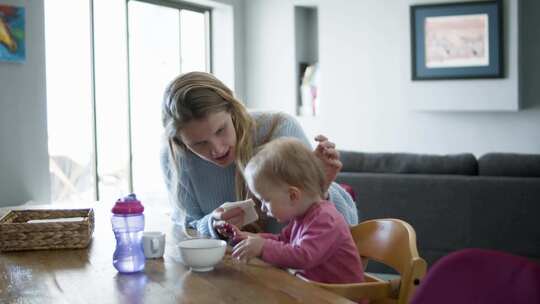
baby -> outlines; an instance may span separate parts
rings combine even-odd
[[[235,227],[227,234],[234,235],[238,242],[233,249],[233,257],[244,260],[254,257],[258,257],[267,262],[280,267],[297,269],[301,275],[311,280],[327,283],[355,283],[364,281],[362,264],[348,226],[344,218],[336,209],[333,203],[323,199],[325,191],[325,175],[320,161],[301,141],[291,138],[276,139],[265,145],[249,162],[243,172],[249,189],[262,202],[262,211],[288,225],[277,235],[266,233],[254,234],[240,231]]]

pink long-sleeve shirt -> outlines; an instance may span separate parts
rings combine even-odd
[[[355,283],[364,281],[363,269],[359,255],[348,225],[341,214],[337,211],[333,203],[325,200],[312,205],[304,215],[292,219],[279,235],[264,233],[259,235],[265,239],[261,257],[264,261],[280,267],[298,269],[302,275],[311,280],[326,283]]]

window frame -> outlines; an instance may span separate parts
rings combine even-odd
[[[212,15],[212,8],[206,6],[189,3],[182,1],[158,0],[126,0],[125,10],[126,24],[125,28],[126,32],[126,44],[127,74],[128,122],[128,145],[129,159],[128,157],[129,167],[128,186],[130,192],[134,192],[133,184],[133,168],[132,117],[131,74],[130,67],[131,65],[129,27],[129,2],[142,2],[176,9],[180,10],[189,10],[201,13],[203,13],[205,17],[206,35],[205,41],[206,45],[206,64],[209,71],[212,72],[212,29],[211,25]],[[180,41],[182,41],[182,37],[180,35]],[[96,171],[96,177],[98,174],[96,169]],[[180,22],[178,26],[180,27]]]
[[[129,191],[133,193],[133,158],[132,135],[132,128],[131,124],[132,118],[132,111],[131,106],[132,102],[131,93],[131,81],[129,39],[129,1],[136,1],[182,10],[188,10],[203,13],[205,17],[206,35],[205,39],[206,47],[206,63],[208,71],[213,72],[213,55],[212,7],[182,1],[160,0],[125,0],[125,18],[126,22],[125,26],[126,38],[127,84],[127,105],[128,125],[128,151],[129,155],[128,160],[129,164],[128,183]],[[92,134],[92,174],[94,189],[94,199],[99,201],[100,197],[100,190],[98,166],[98,139],[96,87],[96,80],[95,17],[94,11],[95,7],[94,0],[89,0],[89,18],[90,26],[89,30],[90,48],[90,76],[91,82],[90,87],[91,112]]]

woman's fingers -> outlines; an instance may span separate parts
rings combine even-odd
[[[214,210],[212,214],[213,218],[218,221],[225,221],[229,223],[238,227],[242,225],[244,217],[244,212],[242,208],[238,207],[230,209],[226,211],[223,208],[219,207]]]
[[[243,216],[235,216],[237,217],[230,218],[227,222],[235,226],[242,226],[243,220]]]
[[[339,159],[340,156],[338,151],[336,149],[332,148],[326,148],[328,149],[324,149],[323,152],[324,157],[328,159]]]
[[[336,147],[335,143],[328,141],[328,140],[325,136],[321,135],[320,135],[315,138],[315,140],[319,142],[318,143],[317,148],[316,146],[315,152],[319,157],[328,155],[332,155],[336,154],[332,151],[336,151],[335,148]]]
[[[336,147],[335,143],[331,142],[327,140],[325,141],[319,142],[319,144],[318,145],[323,147],[327,149],[332,148],[332,149]]]
[[[327,142],[328,140],[325,136],[321,135],[319,135],[315,137],[315,141],[319,142],[318,143],[315,149],[315,153],[318,154],[322,154],[324,149],[324,145],[321,143]]]
[[[315,139],[315,140],[319,142],[328,140],[329,139],[325,136],[321,134],[320,134],[316,136]]]
[[[328,161],[327,159],[326,165],[330,167],[334,170],[335,170],[339,171],[336,173],[340,173],[339,172],[343,166],[342,162],[338,159],[329,159]]]
[[[340,160],[340,156],[339,152],[336,148],[335,143],[329,141],[327,137],[323,135],[319,135],[314,138],[318,143],[316,148],[314,152],[317,157],[322,161],[326,175],[326,184],[325,186],[327,190],[330,185],[335,179],[340,171],[343,165]]]
[[[244,214],[244,213],[243,209],[239,207],[236,207],[223,212],[221,215],[222,220],[228,221],[233,218],[241,216],[242,218]]]
[[[212,216],[216,221],[218,220],[222,220],[221,216],[224,211],[224,209],[220,207],[218,208],[217,208],[212,212]]]
[[[242,208],[237,207],[226,211],[221,214],[221,219],[227,222],[236,226],[241,226],[244,216],[244,212]]]
[[[224,231],[225,225],[224,226],[225,222],[226,221],[217,220],[216,219],[213,223],[214,230],[215,228],[218,232],[220,231]]]
[[[340,155],[339,153],[340,152],[335,149],[335,145],[333,143],[328,143],[327,147],[321,146],[323,145],[318,146],[315,152],[316,156],[326,165],[330,165],[332,166],[335,164],[340,163],[339,159]]]

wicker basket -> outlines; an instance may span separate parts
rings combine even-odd
[[[40,250],[48,249],[86,248],[90,242],[94,228],[94,214],[93,209],[37,209],[35,210],[12,210],[0,219],[0,251]],[[49,220],[44,222],[32,223],[27,223],[32,220]],[[65,218],[78,218],[82,219],[70,220],[62,220]]]

